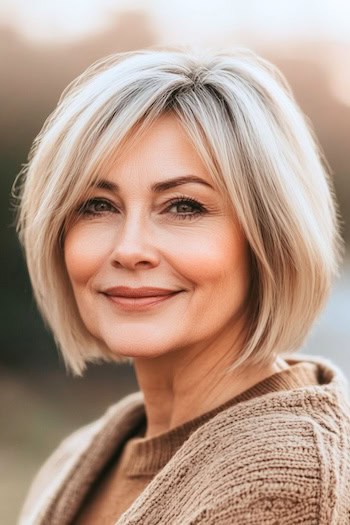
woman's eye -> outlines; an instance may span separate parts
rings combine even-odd
[[[167,209],[168,212],[175,216],[175,218],[184,219],[191,219],[203,214],[206,210],[199,202],[194,199],[186,197],[181,197],[171,201],[170,205]],[[175,212],[171,212],[170,209],[175,209]]]
[[[97,215],[110,212],[115,210],[114,206],[108,201],[104,199],[100,199],[94,198],[95,199],[90,199],[82,204],[78,209],[78,213],[82,215]]]
[[[204,206],[194,199],[187,197],[182,197],[171,200],[165,212],[168,213],[175,219],[186,219],[190,220],[203,214],[207,211]],[[77,212],[80,216],[91,217],[102,215],[109,213],[114,213],[117,211],[114,205],[106,199],[98,198],[93,198],[86,201],[78,207]]]

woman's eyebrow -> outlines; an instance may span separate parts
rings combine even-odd
[[[198,183],[209,187],[215,191],[214,187],[207,181],[197,176],[193,175],[186,176],[182,176],[169,179],[156,183],[151,186],[151,191],[156,193],[160,193],[167,190],[177,186],[189,183]],[[114,192],[120,191],[120,187],[116,183],[103,179],[97,181],[94,186],[98,188],[103,189]]]

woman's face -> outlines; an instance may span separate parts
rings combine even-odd
[[[233,336],[242,320],[242,313],[249,286],[247,242],[229,207],[216,189],[209,173],[175,117],[171,115],[164,115],[153,124],[131,150],[127,151],[89,196],[89,200],[81,202],[76,212],[76,219],[66,233],[64,248],[65,262],[81,317],[90,333],[105,343],[113,356],[154,357],[195,345],[218,341],[224,334]],[[150,287],[164,290],[149,291],[149,298],[125,298],[128,291],[117,287],[138,288]]]

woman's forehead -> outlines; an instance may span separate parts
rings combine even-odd
[[[216,184],[210,172],[183,127],[175,116],[162,115],[152,123],[148,129],[143,129],[136,138],[133,133],[115,149],[111,157],[107,159],[94,184],[101,188],[118,192],[130,177],[139,178],[140,183],[147,182],[151,192],[159,193],[173,187],[188,183],[197,184],[216,190]],[[135,132],[139,132],[140,128]]]

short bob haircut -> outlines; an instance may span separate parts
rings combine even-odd
[[[62,351],[67,366],[75,375],[81,375],[88,361],[109,360],[132,363],[132,358],[113,356],[107,347],[88,332],[80,316],[64,263],[64,231],[81,198],[115,161],[119,152],[139,136],[163,113],[172,112],[181,123],[212,176],[219,190],[235,212],[249,243],[251,284],[248,302],[249,327],[244,345],[239,354],[233,356],[229,372],[247,366],[263,366],[279,355],[298,350],[328,296],[333,277],[337,275],[343,247],[338,228],[337,212],[329,177],[317,143],[284,78],[269,62],[244,49],[217,52],[156,48],[112,55],[94,64],[66,88],[58,104],[34,142],[27,163],[15,182],[15,192],[19,198],[18,233],[25,252],[29,273],[38,306]]]

